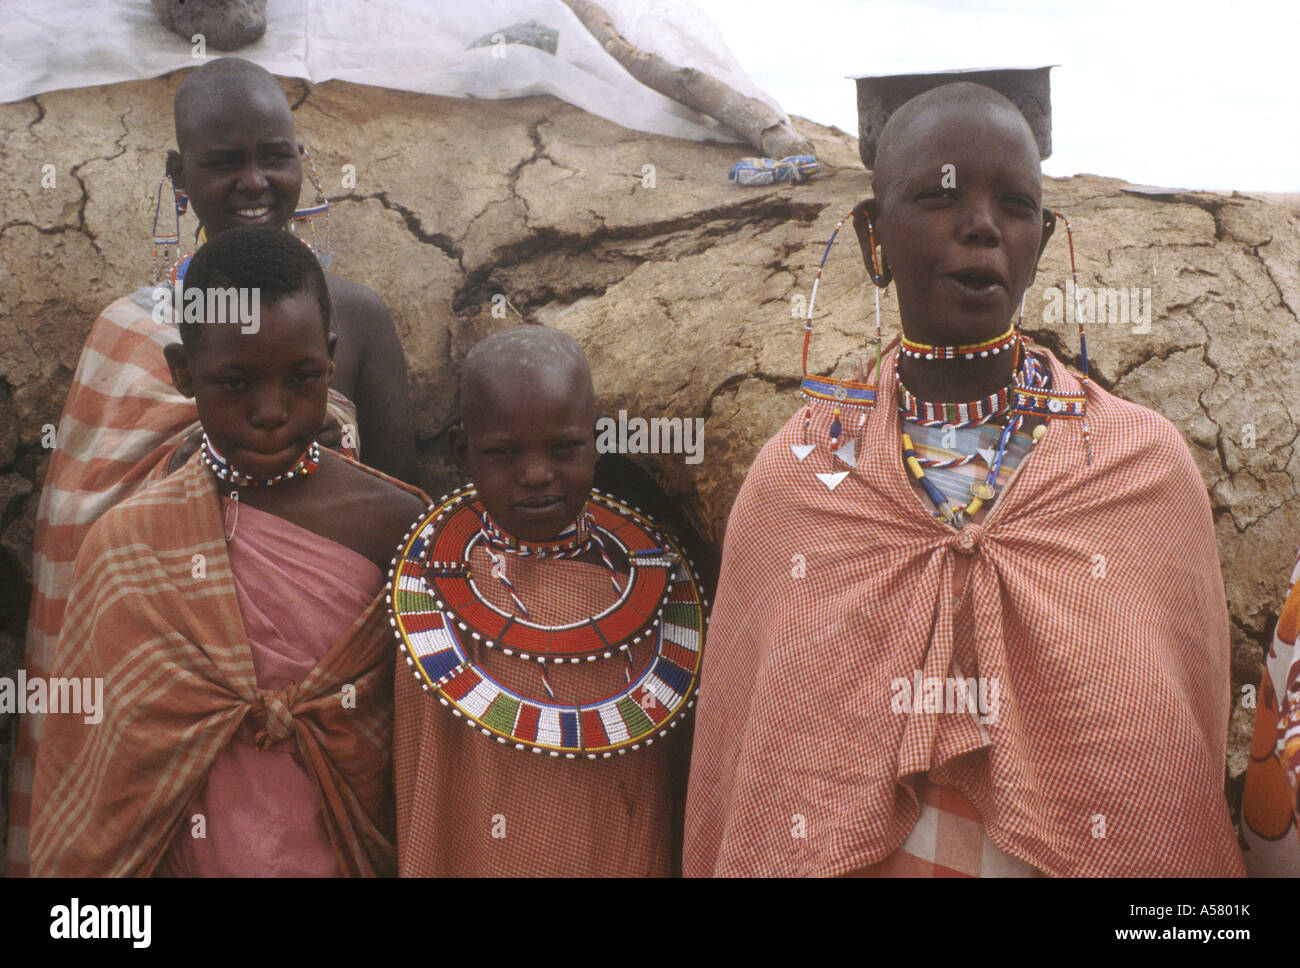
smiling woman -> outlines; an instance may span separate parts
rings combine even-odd
[[[289,223],[299,199],[303,174],[291,112],[278,81],[262,69],[246,61],[233,58],[215,62],[224,66],[208,74],[198,71],[178,87],[174,107],[178,151],[168,152],[167,172],[179,189],[187,194],[195,212],[210,237],[236,226],[261,225],[283,226]]]
[[[291,223],[302,191],[303,167],[293,116],[278,80],[259,66],[235,57],[212,61],[186,79],[177,90],[174,106],[178,150],[167,153],[167,174],[188,199],[209,239],[233,228],[261,225],[284,228]],[[357,431],[364,461],[403,480],[413,480],[415,470],[405,358],[388,312],[373,290],[327,275],[328,294],[335,306],[329,322],[339,339],[331,385],[357,405]]]

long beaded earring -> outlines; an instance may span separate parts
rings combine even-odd
[[[846,221],[853,216],[855,212],[851,211],[840,218],[833,229],[818,265],[809,299],[805,321],[802,355],[802,372],[805,387],[808,380],[808,357],[811,340],[816,297],[826,262],[832,246],[840,230]],[[809,404],[805,408],[800,447],[794,452],[801,462],[813,448],[808,439],[812,416],[812,408]],[[833,444],[837,445],[840,432],[839,408],[835,407],[831,432]],[[877,335],[879,338],[879,316],[877,311]]]
[[[1057,211],[1049,211],[1052,216],[1064,223],[1066,229],[1075,299],[1075,316],[1079,335],[1081,359],[1081,383],[1085,399],[1089,380],[1088,361],[1085,326],[1083,317],[1072,231],[1069,219],[1064,213]],[[1086,417],[1084,405],[1080,404],[1080,413],[1086,461],[1091,464],[1090,432]]]
[[[866,221],[868,244],[872,267],[871,274],[873,289],[876,336],[876,379],[880,380],[880,371],[883,348],[883,340],[880,319],[880,290],[887,287],[892,278],[892,273],[889,269],[882,249],[878,262],[874,234],[874,227],[869,213],[864,207],[862,214]]]
[[[816,295],[830,250],[840,230],[849,218],[857,219],[866,212],[859,207],[847,213],[836,223],[819,262],[808,304],[802,353],[802,378],[801,391],[806,400],[800,444],[790,446],[798,462],[803,462],[816,447],[809,439],[814,401],[830,402],[833,407],[832,419],[829,429],[829,442],[832,454],[832,469],[836,459],[851,467],[857,465],[857,442],[863,432],[867,413],[875,403],[876,385],[863,382],[847,381],[811,376],[808,372],[808,360]],[[878,380],[883,347],[879,308],[879,290],[889,283],[888,268],[882,273],[875,257],[872,240],[872,277],[876,298],[876,372]],[[815,475],[829,488],[833,490],[849,472],[833,470]],[[842,418],[847,416],[842,409],[858,411],[856,435],[846,434]],[[874,241],[868,216],[868,235]]]
[[[310,154],[305,146],[300,145],[299,150],[306,164],[311,181],[316,191],[316,201],[314,205],[295,210],[290,225],[290,230],[297,235],[297,223],[306,221],[311,227],[311,240],[309,244],[323,268],[328,268],[333,261],[332,239],[330,229],[329,205],[322,183]],[[324,221],[325,249],[319,247],[315,220],[322,217]]]
[[[1015,345],[1014,350],[1015,354],[1013,372],[1018,372],[1021,365],[1024,360],[1025,353],[1022,328],[1025,302],[1027,290],[1022,295],[1020,311],[1015,324]],[[1044,207],[1042,211],[1042,222],[1044,231],[1050,231],[1054,230],[1058,213]]]
[[[188,195],[176,186],[168,174],[158,185],[151,235],[153,246],[153,285],[157,286],[161,277],[159,256],[161,251],[162,265],[170,265],[172,260],[168,251],[171,246],[175,246],[179,256],[180,230],[180,221],[188,206]],[[170,232],[160,230],[159,223],[163,215],[164,195],[171,195],[174,224]]]
[[[883,343],[880,319],[879,291],[887,286],[893,277],[887,266],[882,271],[883,255],[879,263],[876,255],[873,228],[869,214],[864,210],[855,208],[839,219],[834,227],[819,262],[808,304],[802,355],[802,370],[804,377],[808,376],[807,362],[812,330],[812,323],[817,293],[829,252],[840,230],[848,219],[865,218],[871,262],[871,278],[874,285],[876,344],[876,366],[877,380],[883,349]]]

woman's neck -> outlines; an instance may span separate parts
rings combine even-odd
[[[947,360],[927,360],[901,356],[898,361],[899,374],[904,385],[915,397],[932,402],[968,402],[989,396],[1011,383],[1016,353],[1004,352],[986,358]]]

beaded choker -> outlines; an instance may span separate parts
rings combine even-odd
[[[576,521],[550,542],[529,542],[516,538],[497,525],[484,509],[481,514],[482,526],[480,533],[484,547],[493,562],[493,573],[507,589],[516,606],[525,618],[529,612],[506,573],[505,563],[497,554],[528,558],[551,559],[570,559],[579,557],[594,546],[599,550],[604,564],[608,568],[615,591],[621,592],[616,576],[617,571],[594,524],[594,519],[585,504]],[[546,686],[550,692],[549,681]]]
[[[393,561],[388,592],[391,623],[410,667],[421,685],[467,724],[501,743],[557,757],[595,759],[642,748],[667,733],[696,701],[707,606],[694,567],[669,536],[659,533],[640,512],[598,492],[591,492],[587,508],[592,536],[621,548],[629,563],[628,581],[614,604],[588,619],[552,627],[499,609],[484,597],[470,572],[470,554],[483,539],[484,512],[473,487],[456,490],[430,507],[412,526]],[[629,668],[626,684],[611,694],[570,702],[527,695],[499,682],[473,658],[477,643],[538,666],[590,662],[624,656]],[[646,660],[633,669],[630,649],[643,641],[650,645]]]
[[[482,515],[482,534],[485,545],[496,552],[524,557],[549,558],[574,558],[585,552],[592,545],[591,515],[585,506],[576,521],[553,540],[546,542],[530,542],[519,539],[502,529],[485,510]]]
[[[218,479],[239,487],[266,487],[298,477],[309,476],[319,468],[320,456],[320,448],[318,443],[314,441],[294,465],[287,471],[268,479],[257,479],[241,473],[216,450],[205,433],[203,437],[203,447],[204,461]]]
[[[954,346],[931,345],[910,340],[905,334],[901,339],[901,354],[916,359],[936,360],[971,359],[982,357],[996,356],[1004,350],[1010,348],[1016,343],[1017,335],[1014,325],[1001,335],[979,343]]]
[[[960,428],[977,426],[1005,413],[1009,407],[1016,385],[1014,381],[993,394],[981,399],[965,403],[947,402],[932,402],[919,399],[906,389],[900,377],[898,381],[898,408],[901,415],[912,422],[928,426],[952,426]]]

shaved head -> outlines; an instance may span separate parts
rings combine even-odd
[[[241,58],[227,57],[209,61],[189,75],[178,87],[174,99],[174,119],[178,146],[184,153],[191,134],[206,127],[217,113],[232,100],[243,104],[252,103],[265,110],[283,114],[292,127],[292,113],[280,82],[263,67]]]
[[[563,386],[571,394],[590,404],[594,424],[594,394],[588,362],[580,345],[569,335],[559,330],[540,325],[523,324],[497,331],[476,344],[467,355],[461,377],[461,412],[467,428],[484,401],[484,395],[505,388],[521,391],[544,384],[556,387]],[[527,420],[527,401],[522,401],[520,418]]]
[[[494,333],[472,347],[461,374],[461,426],[449,428],[452,456],[475,486],[486,511],[505,532],[528,541],[550,540],[576,521],[590,494],[597,459],[594,396],[588,362],[579,344],[565,333],[540,325],[519,325]]]
[[[1043,213],[1041,155],[1027,121],[1011,101],[989,87],[968,82],[941,85],[910,100],[891,116],[881,134],[873,175],[873,197],[855,210],[855,228],[868,269],[872,269],[872,243],[878,245],[881,274],[894,280],[904,330],[914,341],[942,345],[981,342],[1006,330],[1031,281],[1054,222]],[[858,212],[870,215],[873,233]]]
[[[905,171],[917,145],[947,125],[954,116],[977,120],[1012,132],[1028,146],[1035,158],[1040,157],[1036,141],[1029,124],[1014,103],[993,88],[970,82],[955,82],[932,89],[909,100],[890,116],[880,135],[873,173],[873,195],[882,200],[888,190]]]

